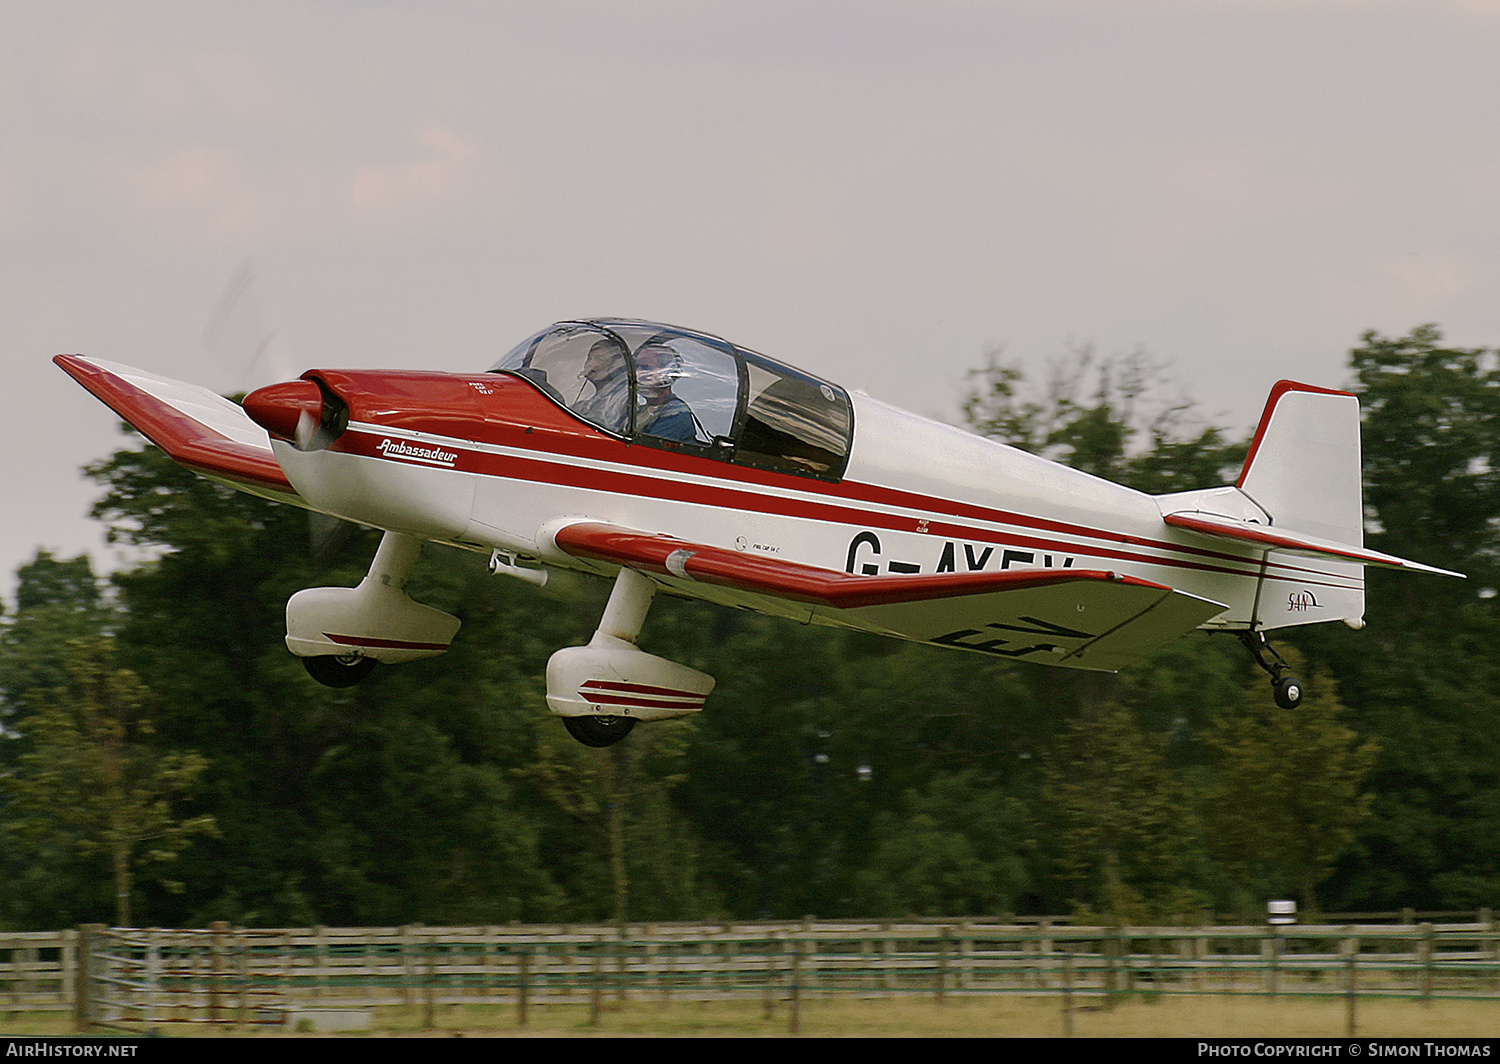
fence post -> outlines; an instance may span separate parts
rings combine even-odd
[[[1049,988],[1052,984],[1050,965],[1053,953],[1052,925],[1050,920],[1044,919],[1038,925],[1036,945],[1037,961],[1036,970],[1038,974],[1037,987],[1044,990]]]
[[[1351,934],[1344,941],[1343,947],[1346,957],[1346,1038],[1356,1038],[1357,972],[1357,961],[1359,949],[1359,939]]]
[[[77,951],[77,937],[78,933],[76,929],[67,929],[62,932],[62,944],[59,951],[60,969],[60,981],[59,992],[62,1002],[71,1008],[75,1007]]]
[[[1497,985],[1500,985],[1500,936],[1497,936],[1497,929],[1491,910],[1487,907],[1480,910],[1479,915],[1479,922],[1484,926],[1489,946],[1489,951],[1491,962],[1494,966],[1492,970],[1496,973]]]
[[[238,991],[235,1027],[242,1031],[249,1018],[249,952],[244,930],[234,931],[233,946],[236,960],[235,967]]]
[[[1063,985],[1062,989],[1064,1037],[1072,1038],[1074,1032],[1073,1005],[1072,999],[1074,978],[1073,953],[1071,947],[1064,947],[1063,954]]]
[[[773,1019],[775,1006],[775,991],[778,981],[776,977],[777,969],[773,959],[774,953],[773,946],[777,940],[773,938],[761,939],[761,960],[763,1003],[763,1019],[767,1021]]]
[[[951,935],[950,929],[946,926],[941,929],[938,945],[938,959],[935,984],[935,997],[937,1002],[940,1006],[944,1001],[945,986],[947,981]]]
[[[592,959],[591,970],[590,1014],[589,1022],[590,1026],[597,1026],[600,1020],[602,1012],[603,950],[603,936],[596,936],[595,944],[596,948]]]
[[[430,936],[426,936],[422,941],[424,957],[423,1030],[432,1030],[435,1026],[436,955],[435,945]]]
[[[974,980],[975,962],[975,945],[972,925],[966,921],[958,927],[959,937],[956,961],[957,967],[956,988],[962,990],[972,989],[975,984]]]
[[[316,925],[310,929],[314,942],[311,955],[314,968],[312,995],[315,1000],[322,999],[327,975],[327,963],[326,928],[322,925]]]
[[[791,949],[790,982],[790,1002],[789,1033],[794,1035],[800,1033],[800,1000],[802,967],[801,963],[802,943],[792,938],[789,942]]]
[[[74,994],[74,1026],[79,1033],[87,1032],[92,1025],[93,1015],[91,996],[91,980],[95,966],[92,953],[97,937],[106,929],[104,924],[83,924],[77,928]]]
[[[417,980],[413,960],[413,954],[418,932],[421,925],[405,925],[401,930],[400,938],[401,944],[400,952],[402,967],[402,1004],[408,1008],[413,1004],[413,989]]]
[[[1106,959],[1105,1009],[1113,1009],[1117,1002],[1117,996],[1121,990],[1122,977],[1120,970],[1121,931],[1117,925],[1108,929],[1103,943]]]
[[[527,1014],[529,983],[529,967],[530,951],[522,945],[519,955],[519,966],[517,996],[518,1006],[518,1025],[524,1027],[527,1021]]]
[[[225,968],[224,958],[223,937],[228,928],[228,923],[224,921],[212,921],[210,927],[209,1022],[215,1026],[221,1022],[222,999]]]
[[[1434,928],[1430,922],[1425,922],[1420,925],[1419,955],[1421,966],[1420,995],[1424,1001],[1430,1001],[1432,992],[1433,976]]]

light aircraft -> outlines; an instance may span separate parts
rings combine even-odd
[[[703,332],[635,320],[593,319],[557,323],[522,342],[485,373],[323,369],[251,392],[240,406],[203,388],[75,354],[55,358],[63,369],[183,466],[240,490],[385,530],[367,577],[355,588],[306,588],[288,600],[286,644],[320,683],[348,687],[375,668],[443,654],[461,626],[457,618],[411,600],[403,588],[426,541],[487,553],[493,571],[541,584],[554,566],[612,577],[615,585],[590,643],[557,651],[547,667],[547,704],[581,743],[607,747],[637,724],[700,712],[715,683],[709,675],[639,649],[635,643],[657,590],[798,620],[1054,666],[1115,671],[1195,628],[1236,633],[1271,679],[1276,702],[1289,709],[1302,699],[1301,685],[1266,640],[1268,630],[1333,620],[1363,626],[1365,565],[1455,574],[1363,548],[1359,401],[1349,393],[1284,381],[1273,388],[1236,484],[1153,497],[887,405]]]

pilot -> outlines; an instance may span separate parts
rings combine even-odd
[[[628,370],[622,346],[610,336],[596,341],[589,350],[579,378],[593,388],[591,393],[572,404],[572,409],[581,416],[613,432],[621,433],[625,432],[628,408]]]
[[[672,382],[682,375],[682,358],[664,339],[652,339],[638,349],[635,356],[638,403],[636,427],[639,434],[680,442],[693,442],[699,439],[697,419],[689,406],[672,392]]]

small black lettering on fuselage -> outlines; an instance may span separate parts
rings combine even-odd
[[[879,536],[872,530],[863,530],[852,536],[846,557],[845,571],[854,575],[877,576],[883,573],[905,575],[925,572],[944,573],[958,572],[961,558],[965,572],[1002,571],[1018,568],[1072,568],[1076,559],[1069,555],[1041,553],[989,544],[950,540],[942,541],[936,562],[931,568],[918,561],[885,557]],[[920,549],[929,549],[924,543]]]
[[[1322,608],[1311,591],[1305,590],[1295,591],[1288,594],[1287,607],[1290,612],[1302,612],[1316,608]]]

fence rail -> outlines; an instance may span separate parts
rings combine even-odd
[[[71,1009],[80,1026],[197,1022],[247,1024],[279,1021],[300,1010],[495,1003],[526,1007],[624,997],[688,1000],[761,997],[768,1002],[822,996],[1026,994],[1095,996],[1116,993],[1369,996],[1500,999],[1500,926],[1488,918],[1474,923],[1106,928],[969,921],[946,924],[821,922],[689,925],[336,928],[261,930],[218,926],[205,930],[115,929],[93,926],[53,933],[0,934],[0,1011]]]

